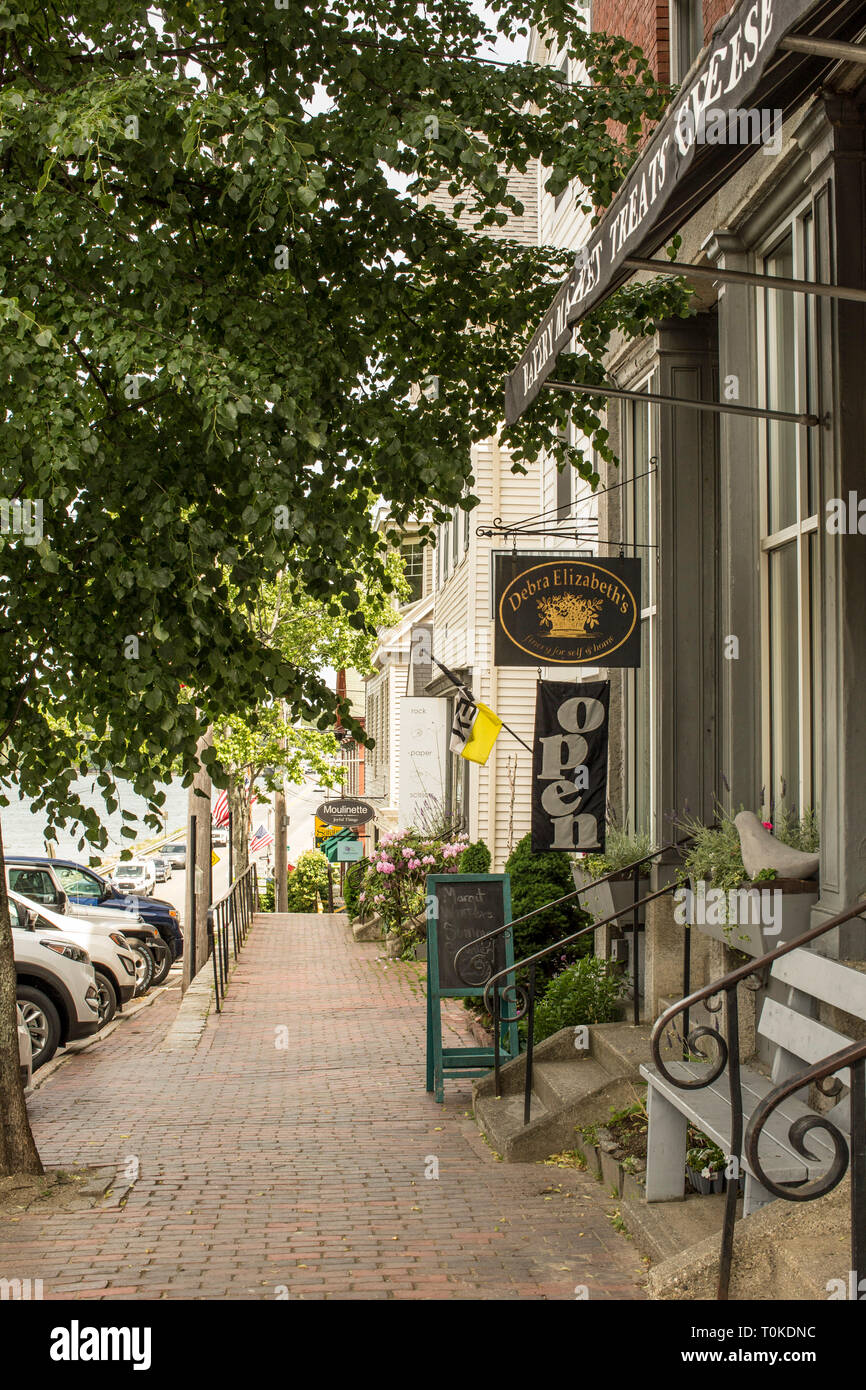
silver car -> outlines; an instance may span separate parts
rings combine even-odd
[[[33,1047],[30,1032],[28,1028],[24,1013],[20,1005],[16,1004],[19,1059],[19,1067],[23,1085],[26,1092],[31,1086],[33,1071]]]

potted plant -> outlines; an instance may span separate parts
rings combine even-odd
[[[680,886],[674,918],[750,956],[759,957],[801,935],[810,925],[811,911],[818,898],[819,887],[816,879],[782,878],[772,866],[749,873],[744,865],[739,831],[733,816],[718,806],[716,824],[710,828],[696,821],[681,821],[682,828],[693,837],[678,875]],[[762,822],[779,842],[808,853],[806,846],[813,846],[817,833],[815,815],[809,811],[802,816],[787,815],[774,829],[771,822]]]
[[[693,1189],[702,1195],[722,1192],[725,1187],[725,1155],[706,1135],[689,1127],[689,1147],[686,1154],[686,1172]]]
[[[591,888],[581,895],[581,904],[598,922],[628,907],[634,902],[634,877],[632,865],[649,853],[653,847],[648,834],[631,834],[614,825],[607,827],[604,853],[584,855],[573,866],[574,887],[580,889],[609,874],[616,875],[607,882]],[[623,912],[616,925],[627,930],[632,921],[631,913]],[[639,876],[642,881],[648,879],[651,866],[647,861],[639,866]],[[643,924],[645,908],[641,907],[638,911],[638,922]],[[640,896],[644,896],[647,890],[645,885],[640,888]]]

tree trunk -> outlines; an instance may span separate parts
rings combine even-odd
[[[6,890],[5,861],[0,829],[0,1178],[24,1173],[40,1175],[44,1171],[30,1128],[19,1068],[16,1002],[16,977],[9,906]]]
[[[243,779],[241,775],[233,775],[230,780],[229,793],[229,805],[232,815],[233,872],[236,879],[244,873],[249,864],[248,849],[248,831],[249,809],[243,786]]]
[[[207,912],[212,898],[211,887],[211,799],[212,783],[208,773],[199,761],[199,767],[188,793],[188,810],[186,904],[185,919],[186,927],[183,980],[183,991],[187,988],[192,979],[208,958],[207,930]],[[214,729],[210,728],[198,743],[196,752],[199,760],[204,749],[212,746]],[[193,840],[195,844],[195,873],[192,872]],[[193,837],[193,816],[196,833]]]

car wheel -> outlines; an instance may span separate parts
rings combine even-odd
[[[54,1055],[60,1042],[61,1032],[60,1019],[56,1008],[50,998],[41,991],[31,986],[19,985],[17,991],[17,1001],[21,1009],[30,1034],[33,1052],[32,1067],[34,1071],[49,1061]]]
[[[136,995],[140,996],[148,990],[152,982],[154,971],[154,961],[147,947],[142,945],[137,945],[134,950],[136,983]]]
[[[172,951],[163,943],[162,947],[148,947],[148,952],[154,957],[154,974],[151,982],[154,987],[160,985],[167,977],[173,963]]]
[[[100,1029],[111,1022],[117,1011],[117,996],[115,988],[109,977],[99,970],[95,969],[95,980],[98,997],[98,1018]]]

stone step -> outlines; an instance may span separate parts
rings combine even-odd
[[[629,1078],[613,1078],[590,1057],[571,1061],[547,1061],[534,1068],[530,1124],[524,1125],[524,1091],[512,1091],[497,1098],[492,1092],[482,1095],[475,1091],[473,1101],[475,1118],[495,1152],[508,1162],[531,1162],[546,1158],[555,1153],[580,1147],[579,1126],[602,1123],[608,1118],[611,1107],[620,1108],[634,1100],[634,1082]]]
[[[637,1082],[641,1080],[639,1072],[640,1065],[651,1061],[650,1040],[652,1024],[633,1025],[624,1023],[594,1024],[589,1029],[590,1055],[612,1076],[629,1078]]]

